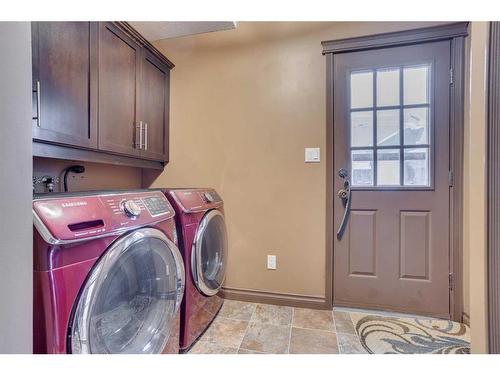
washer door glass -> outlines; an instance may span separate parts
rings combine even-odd
[[[198,289],[203,293],[210,296],[216,294],[221,287],[225,278],[227,258],[227,234],[223,214],[217,210],[212,210],[207,213],[201,221],[198,233],[196,237],[194,251],[195,253],[193,258],[196,264],[192,264],[194,278],[197,283]]]
[[[71,332],[71,352],[79,353],[161,353],[169,337],[182,298],[184,285],[184,271],[180,254],[175,245],[161,232],[155,229],[145,228],[136,231],[115,242],[95,266],[81,294],[74,316]]]

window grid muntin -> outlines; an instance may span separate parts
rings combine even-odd
[[[355,185],[352,183],[353,188],[369,189],[378,188],[409,189],[428,188],[432,187],[433,181],[433,161],[432,148],[433,136],[431,102],[431,78],[432,72],[430,63],[425,64],[407,65],[351,71],[350,75],[365,72],[372,72],[372,103],[373,107],[352,108],[350,103],[351,97],[351,92],[349,95],[349,122],[353,112],[372,111],[372,122],[373,126],[372,133],[372,146],[353,146],[349,145],[349,158],[351,165],[351,177],[353,174],[352,151],[371,151],[372,157],[372,185]],[[411,148],[428,149],[427,172],[427,185],[404,185],[405,166],[404,151]],[[404,144],[404,110],[413,108],[427,108],[427,143],[423,144],[407,145]],[[404,68],[427,67],[427,76],[426,89],[427,87],[426,103],[412,104],[404,105]],[[386,69],[398,69],[399,73],[399,105],[377,106],[377,71]],[[377,146],[377,132],[378,131],[377,114],[378,110],[391,110],[389,109],[399,110],[399,146],[392,145],[388,146]],[[400,176],[399,185],[378,185],[378,156],[377,149],[388,149],[399,150],[400,157],[399,160],[400,165],[399,168]],[[351,132],[351,122],[348,130]],[[351,135],[348,140],[351,142]]]

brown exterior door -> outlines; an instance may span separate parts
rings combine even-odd
[[[351,188],[350,207],[343,235],[335,239],[334,252],[334,305],[380,309],[416,313],[448,318],[450,314],[449,299],[449,98],[450,72],[450,41],[437,42],[338,54],[334,59],[334,187],[336,192],[344,188],[344,179],[348,180]],[[335,196],[334,209],[334,231],[340,228],[347,200]],[[340,177],[338,172],[344,167],[348,175],[345,179]]]

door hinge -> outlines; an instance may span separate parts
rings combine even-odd
[[[450,68],[450,84],[451,86],[454,82],[454,72],[453,68]]]
[[[453,170],[452,172],[450,169],[448,178],[449,182],[449,186],[452,187],[454,186],[454,175]]]
[[[452,273],[449,273],[449,278],[448,276],[449,284],[449,289],[451,292],[454,288],[454,277]]]

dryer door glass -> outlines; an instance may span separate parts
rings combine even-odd
[[[71,330],[71,348],[73,353],[161,353],[165,346],[176,318],[179,305],[182,299],[184,284],[184,272],[181,256],[175,245],[171,242],[158,230],[148,228],[136,231],[115,242],[96,265],[90,275],[77,306]]]
[[[224,218],[221,212],[217,210],[212,210],[207,213],[202,220],[195,241],[195,245],[193,249],[194,255],[193,259],[196,264],[192,264],[194,280],[196,281],[198,289],[203,293],[210,296],[216,294],[221,287],[225,277],[227,258],[227,236]]]

